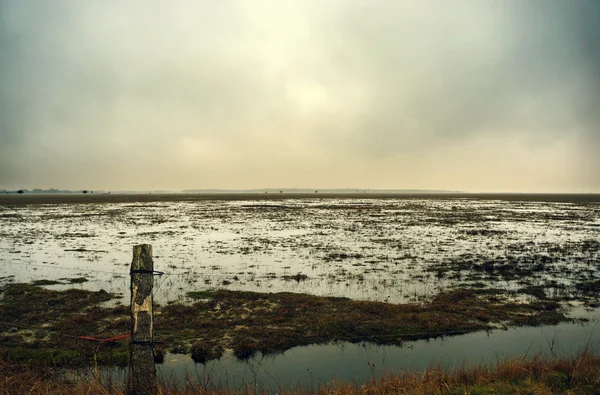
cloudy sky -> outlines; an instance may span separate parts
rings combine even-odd
[[[343,188],[444,189],[474,191],[600,192],[600,0],[350,0],[90,1],[0,0],[0,188],[56,188],[121,190],[229,188]]]

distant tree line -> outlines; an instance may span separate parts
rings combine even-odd
[[[45,189],[35,188],[31,190],[26,189],[10,190],[4,189],[0,189],[0,194],[22,194],[26,193],[41,194],[70,194],[79,193],[88,194],[88,193],[92,194],[95,192],[88,190],[60,190],[55,188]]]

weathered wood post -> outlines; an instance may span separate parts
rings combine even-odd
[[[153,348],[154,344],[153,329],[153,269],[152,246],[147,244],[133,246],[133,258],[131,266],[131,333],[129,351],[130,355],[128,389],[128,394],[155,394],[157,390]]]

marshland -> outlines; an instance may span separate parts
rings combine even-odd
[[[593,358],[599,347],[598,323],[600,299],[600,197],[596,195],[307,195],[178,195],[6,196],[0,202],[0,279],[1,283],[0,328],[2,361],[5,366],[28,366],[28,372],[45,369],[77,372],[77,386],[100,370],[118,382],[129,359],[127,338],[104,343],[84,340],[81,335],[105,340],[129,333],[129,274],[132,246],[142,243],[153,244],[155,269],[165,273],[154,280],[156,358],[159,376],[176,386],[193,380],[200,389],[251,389],[256,392],[286,389],[313,391],[336,380],[341,383],[374,382],[407,369],[419,372],[437,365],[439,369],[475,369],[482,364],[505,363],[512,358],[540,358],[550,365],[560,358]]]
[[[114,393],[287,394],[596,394],[600,393],[600,111],[600,0],[337,1],[84,1],[0,1],[0,394],[110,394]]]

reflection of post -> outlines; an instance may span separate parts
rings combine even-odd
[[[153,394],[157,393],[156,374],[154,363],[153,350],[153,269],[152,246],[147,244],[133,246],[133,258],[131,266],[131,322],[130,359],[128,389],[128,394]]]

